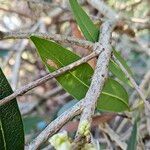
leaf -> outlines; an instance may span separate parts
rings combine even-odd
[[[98,109],[103,110],[107,110],[109,107],[109,111],[113,111],[120,112],[127,110],[129,110],[128,99],[128,95],[126,91],[121,84],[114,80],[110,78],[109,77],[105,83],[103,90],[101,94],[98,103],[97,101]]]
[[[78,24],[81,29],[82,32],[87,40],[94,42],[97,42],[98,40],[99,31],[96,26],[85,12],[78,3],[77,0],[70,0],[70,3],[73,13]],[[109,69],[117,78],[125,83],[129,83],[130,86],[131,84],[129,82],[129,81],[124,73],[120,68],[117,63],[112,60],[111,60],[109,64]],[[125,61],[118,52],[114,50],[114,54],[116,57],[126,69],[130,72],[131,72]]]
[[[131,70],[124,59],[119,52],[117,52],[113,47],[113,53],[114,55],[124,67],[128,72],[130,75],[134,75],[133,74]]]
[[[136,150],[137,138],[137,120],[135,120],[132,131],[131,135],[128,142],[127,150]]]
[[[127,82],[128,84],[128,85],[132,87],[132,84],[131,83],[123,71],[122,71],[117,63],[111,59],[109,65],[109,70],[120,80],[126,84]],[[117,52],[113,47],[113,53],[114,55],[118,60],[124,67],[128,72],[130,75],[133,75],[132,72],[124,59],[119,52]]]
[[[78,3],[77,0],[69,0],[73,13],[78,24],[82,32],[86,38],[88,40],[93,42],[98,41],[99,34],[99,30],[94,24],[85,12]]]
[[[115,75],[118,79],[126,84],[128,83],[128,85],[132,86],[130,82],[124,73],[120,68],[116,62],[111,59],[109,63],[109,69],[113,75]]]
[[[75,99],[80,100],[85,97],[85,95],[89,87],[93,73],[94,72],[90,65],[87,63],[85,63],[63,74],[56,78],[57,80],[67,92],[69,92]],[[60,68],[70,64],[71,63],[76,61],[81,58],[80,57],[72,52],[55,43],[55,42],[50,41],[40,38],[34,36],[30,36],[31,39],[35,45],[42,60],[50,72],[52,72],[55,70],[53,66],[52,67],[47,64],[47,59],[51,60]],[[114,111],[118,112],[123,111],[129,109],[128,102],[128,96],[125,90],[118,82],[113,80],[114,79],[108,79],[105,85],[99,101],[97,107],[99,109],[110,111]]]
[[[14,100],[4,105],[0,106],[0,149],[3,150],[9,150],[14,149],[12,150],[19,149],[21,150],[24,149],[24,136],[23,125],[19,109],[17,103],[16,99],[14,99]],[[0,67],[0,99],[2,99],[7,96],[9,95],[13,92],[5,76]]]

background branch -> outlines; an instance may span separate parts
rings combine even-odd
[[[11,39],[29,39],[31,35],[32,36],[36,36],[46,39],[53,40],[57,42],[61,42],[68,43],[80,46],[87,48],[91,48],[93,45],[93,43],[89,41],[83,40],[73,37],[64,35],[56,34],[45,33],[35,32],[4,32],[0,31],[0,40]]]

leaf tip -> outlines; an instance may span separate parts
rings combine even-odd
[[[37,40],[38,37],[36,36],[32,35],[28,38],[32,40],[32,41]]]

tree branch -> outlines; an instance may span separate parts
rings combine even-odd
[[[69,43],[80,46],[87,48],[91,48],[93,45],[93,43],[89,41],[83,40],[73,37],[64,35],[56,34],[45,33],[35,32],[4,32],[0,31],[0,40],[11,39],[29,39],[31,35],[32,36],[37,36],[42,38],[47,39],[53,40],[59,42]]]
[[[87,93],[84,99],[84,108],[83,112],[81,116],[80,122],[78,128],[76,141],[80,140],[81,136],[85,136],[84,133],[81,133],[81,129],[83,124],[86,122],[90,125],[89,126],[90,128],[92,116],[94,113],[96,105],[97,100],[103,88],[103,86],[107,78],[108,74],[108,66],[111,55],[111,48],[110,43],[111,33],[113,30],[115,26],[115,21],[105,21],[107,22],[103,23],[101,29],[102,33],[100,33],[100,37],[98,45],[96,43],[95,46],[96,47],[95,49],[96,51],[100,51],[104,50],[99,56],[94,74],[92,78],[92,81]]]
[[[47,75],[35,81],[31,82],[28,84],[17,90],[12,94],[7,97],[6,97],[0,101],[0,106],[1,106],[14,99],[15,98],[24,94],[30,90],[42,84],[50,79],[55,78],[53,77],[57,77],[66,72],[82,64],[95,57],[99,55],[97,54],[99,54],[103,51],[96,51],[94,52],[93,52],[87,56],[86,56],[75,62],[74,62],[67,66],[61,68],[55,71],[54,72]]]
[[[87,0],[88,3],[98,10],[104,15],[108,18],[111,19],[115,19],[119,18],[119,15],[108,6],[101,0]]]

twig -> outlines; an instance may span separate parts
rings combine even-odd
[[[115,60],[118,64],[122,70],[126,75],[128,79],[129,79],[131,83],[134,87],[137,92],[143,101],[145,105],[145,115],[148,116],[150,111],[150,105],[148,101],[146,99],[141,89],[136,83],[134,79],[132,77],[120,62],[113,56]],[[147,125],[147,129],[150,135],[150,130],[149,125],[150,121],[148,117],[146,121]]]
[[[17,90],[12,94],[7,97],[6,97],[0,101],[0,106],[1,106],[14,99],[15,98],[24,94],[30,90],[42,84],[50,79],[55,78],[53,77],[57,77],[66,72],[82,64],[95,57],[99,55],[97,54],[99,54],[103,51],[94,51],[96,52],[92,52],[90,55],[86,56],[75,62],[70,64],[70,65],[63,67],[59,69],[54,72],[47,75],[35,81],[31,82],[28,84]]]
[[[37,137],[36,139],[29,144],[30,145],[25,148],[27,150],[34,150],[36,149],[52,135],[58,131],[63,125],[75,116],[80,114],[82,112],[83,106],[83,102],[82,100],[80,101],[71,108],[66,111],[62,114],[56,119],[49,124]]]
[[[25,39],[20,42],[22,43],[19,43],[19,47],[16,49],[18,49],[18,53],[17,54],[15,63],[13,72],[12,85],[13,89],[16,89],[17,88],[17,84],[19,79],[19,73],[21,62],[22,57],[21,59],[21,57],[23,52],[25,48],[28,44],[29,41]],[[39,20],[37,23],[36,22],[34,26],[32,26],[32,28],[28,31],[31,32],[35,32],[39,26],[40,24]]]
[[[88,122],[90,127],[92,119],[92,116],[94,113],[97,100],[101,92],[106,79],[107,79],[108,73],[108,68],[109,60],[111,56],[111,50],[110,41],[111,33],[114,28],[115,24],[115,21],[106,21],[102,26],[101,30],[102,32],[100,35],[100,37],[98,45],[96,44],[95,43],[96,48],[95,49],[96,51],[100,51],[104,50],[99,56],[94,74],[92,78],[92,81],[87,93],[84,99],[84,108],[83,112],[81,116],[80,122],[78,128],[76,141],[79,141],[81,137],[81,136],[85,136],[83,135],[81,135],[80,130],[81,127],[84,122]]]
[[[105,123],[105,127],[99,126],[101,130],[105,132],[107,134],[108,134],[111,139],[112,140],[116,142],[123,150],[126,150],[127,146],[127,144],[126,143],[121,141],[119,136],[106,124]]]
[[[31,35],[32,36],[37,36],[42,38],[47,39],[53,40],[59,42],[69,43],[80,46],[87,48],[91,48],[93,45],[93,43],[89,41],[83,40],[69,36],[57,34],[44,33],[36,32],[7,32],[3,33],[5,32],[0,32],[0,40],[11,39],[29,39]]]
[[[113,19],[117,19],[119,17],[115,11],[114,11],[101,0],[87,0],[88,3],[98,10],[104,15],[108,17],[106,18]]]
[[[114,11],[113,9],[106,4],[105,3],[104,1],[100,0],[87,0],[88,3],[98,10],[98,11],[111,20],[114,20],[112,19],[116,20],[116,29],[119,30],[120,30],[124,33],[131,36],[132,37],[136,36],[135,35],[135,33],[133,29],[130,25],[125,22],[129,20],[124,15]]]
[[[146,86],[150,81],[150,71],[148,71],[144,76],[143,80],[142,81],[139,86],[142,91],[144,91],[144,90]],[[133,101],[136,94],[136,91],[134,91],[130,97],[130,101],[132,102]]]
[[[21,57],[24,50],[28,43],[28,41],[27,40],[23,40],[20,44],[19,42],[18,52],[15,60],[15,63],[13,71],[12,85],[13,89],[16,89],[17,88],[17,84],[19,79],[19,73],[21,62]]]
[[[132,9],[138,5],[142,2],[142,0],[138,0],[131,3],[127,3],[126,5],[122,5],[124,6],[120,8],[121,11],[125,10],[129,7],[133,8]]]
[[[128,79],[129,79],[131,83],[134,87],[137,92],[145,104],[145,108],[146,106],[150,111],[150,105],[148,101],[146,101],[146,99],[143,93],[140,88],[136,83],[134,79],[132,77],[124,67],[115,57],[114,55],[113,58],[117,63],[122,70],[126,75]]]

